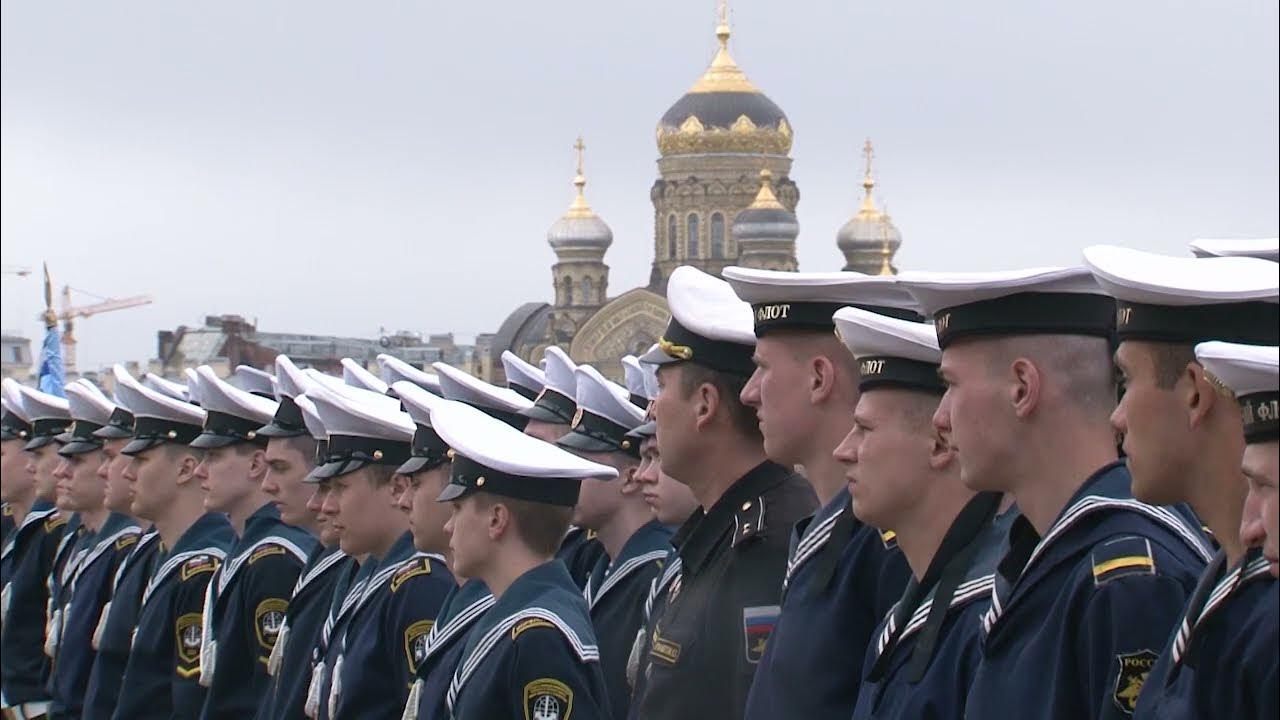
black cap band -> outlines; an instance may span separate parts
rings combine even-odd
[[[94,436],[105,440],[129,438],[133,436],[135,421],[134,415],[122,406],[117,405],[110,417],[106,425],[95,431]]]
[[[521,415],[530,419],[553,424],[567,424],[571,423],[577,409],[575,399],[547,385],[535,398],[533,407],[523,411]]]
[[[422,424],[418,424],[412,444],[411,457],[402,464],[398,470],[399,473],[408,475],[432,469],[448,461],[449,446],[445,442],[433,428]]]
[[[59,449],[58,454],[65,457],[101,449],[105,442],[94,433],[103,426],[87,420],[76,420],[63,438],[64,445]]]
[[[664,334],[658,343],[661,350],[672,362],[683,361],[694,362],[716,370],[748,378],[755,372],[755,365],[753,360],[754,346],[745,344],[710,339],[688,330],[672,317]]]
[[[223,447],[242,442],[251,442],[262,446],[266,445],[268,438],[264,436],[259,436],[257,431],[263,426],[259,421],[222,412],[209,410],[207,414],[203,432],[189,444],[193,447],[209,449]]]
[[[639,458],[639,443],[627,435],[632,430],[607,418],[584,409],[580,409],[575,417],[569,433],[557,440],[557,445],[586,452],[621,452]]]
[[[134,455],[166,442],[187,445],[202,433],[202,426],[165,419],[145,416],[136,418],[133,439],[120,453],[127,455]]]
[[[3,440],[26,440],[30,438],[32,428],[31,425],[13,412],[5,412],[0,419],[0,431],[3,435]]]
[[[1090,294],[1025,292],[962,305],[942,310],[935,314],[934,323],[940,347],[944,349],[957,339],[972,336],[1071,335],[1091,336],[1110,339],[1113,335],[1116,301],[1110,297]]]
[[[643,395],[635,393],[629,393],[629,402],[636,407],[643,409],[647,408],[650,402],[649,398]]]
[[[819,302],[809,301],[793,301],[791,302],[761,303],[752,305],[756,337],[763,337],[769,332],[777,330],[805,330],[817,332],[830,332],[835,328],[833,314],[840,309],[852,305],[848,303]],[[852,304],[855,307],[893,318],[918,322],[924,320],[919,314],[911,310],[873,305]]]
[[[536,401],[540,393],[540,390],[523,385],[517,382],[508,379],[508,387],[512,390],[529,400]]]
[[[1116,314],[1117,336],[1119,340],[1143,340],[1184,344],[1192,344],[1213,340],[1243,344],[1272,346],[1280,344],[1280,305],[1258,301],[1206,305],[1172,306],[1128,302],[1121,300],[1117,304]]]
[[[260,428],[257,434],[272,438],[297,437],[308,433],[301,410],[292,397],[282,396],[272,420],[269,424]]]
[[[1238,398],[1241,410],[1245,440],[1250,444],[1272,441],[1280,439],[1280,392],[1272,391],[1245,395]]]
[[[442,496],[445,500],[456,499],[475,492],[484,492],[516,499],[571,508],[578,503],[580,480],[567,478],[542,478],[508,474],[486,466],[459,455],[455,455],[451,469],[450,486],[458,489],[446,489]]]
[[[939,365],[932,363],[905,358],[886,356],[866,356],[858,359],[860,376],[859,381],[859,388],[861,392],[883,387],[915,390],[940,395],[944,393],[946,389],[938,374]]]

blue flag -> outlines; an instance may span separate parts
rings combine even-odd
[[[38,389],[46,393],[60,397],[65,397],[64,386],[65,377],[60,334],[57,325],[48,328],[42,345]]]

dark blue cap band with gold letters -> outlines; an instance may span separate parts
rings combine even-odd
[[[1025,292],[961,305],[938,311],[933,318],[939,345],[943,349],[958,339],[975,336],[1059,335],[1078,335],[1111,338],[1114,331],[1116,301],[1112,297],[1090,294]]]

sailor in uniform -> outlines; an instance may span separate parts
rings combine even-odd
[[[162,544],[142,595],[137,623],[113,718],[117,720],[176,719],[189,720],[200,717],[206,690],[199,683],[206,589],[234,541],[234,534],[225,515],[204,510],[204,496],[195,472],[203,452],[188,446],[202,431],[206,415],[199,407],[146,388],[116,366],[116,392],[135,417],[134,439],[120,451],[131,458],[124,475],[134,489],[133,514],[154,524]]]
[[[853,427],[852,408],[858,403],[858,368],[834,332],[832,314],[843,305],[854,305],[888,316],[917,319],[914,299],[891,278],[853,273],[797,273],[729,267],[722,273],[737,295],[752,306],[756,339],[754,372],[742,392],[742,402],[755,409],[768,458],[783,465],[801,466],[822,507],[816,514],[799,522],[792,533],[780,613],[756,673],[744,717],[752,720],[791,714],[818,719],[849,717],[858,699],[858,684],[847,681],[862,675],[864,657],[876,627],[903,590],[910,572],[897,545],[853,514],[843,468],[832,453]]]
[[[130,517],[105,507],[105,479],[98,472],[104,457],[104,440],[93,434],[108,423],[116,407],[97,387],[83,379],[65,386],[74,424],[66,441],[58,451],[63,460],[55,472],[67,509],[77,513],[87,533],[83,554],[72,557],[63,588],[63,598],[55,605],[50,637],[46,644],[56,647],[50,685],[50,718],[82,718],[84,699],[96,653],[92,640],[104,606],[111,599],[112,581],[121,562],[133,549],[141,534],[141,527]]]
[[[1200,517],[1220,548],[1201,577],[1193,596],[1143,687],[1134,715],[1152,718],[1192,718],[1221,713],[1231,717],[1258,717],[1264,704],[1276,715],[1274,679],[1276,667],[1275,642],[1254,644],[1267,633],[1259,619],[1274,618],[1275,585],[1258,548],[1248,548],[1239,536],[1248,486],[1240,481],[1245,439],[1238,402],[1194,356],[1195,343],[1214,339],[1265,346],[1280,344],[1280,286],[1275,263],[1252,257],[1173,258],[1109,245],[1085,248],[1084,260],[1103,289],[1117,299],[1117,363],[1125,391],[1111,421],[1123,438],[1137,499],[1162,504],[1186,503]],[[1224,651],[1243,660],[1239,667],[1199,659],[1224,657]]]
[[[643,696],[632,699],[641,717],[686,718],[741,717],[751,684],[778,617],[792,526],[816,509],[817,501],[809,484],[794,471],[767,459],[755,414],[739,397],[754,368],[752,358],[755,342],[751,307],[737,298],[727,283],[686,265],[672,272],[666,295],[673,314],[658,348],[647,353],[640,361],[656,365],[660,391],[652,406],[663,468],[690,487],[702,507],[675,540],[682,562],[682,578],[670,586],[666,607],[652,636],[647,682]]]
[[[1084,267],[984,273],[906,273],[898,277],[932,318],[943,354],[940,372],[947,387],[933,421],[959,455],[961,480],[973,490],[1010,493],[1022,514],[1011,525],[1007,552],[997,567],[990,608],[983,619],[982,657],[967,698],[966,717],[1112,718],[1129,716],[1136,693],[1210,553],[1188,510],[1149,506],[1132,498],[1128,469],[1118,460],[1115,436],[1107,421],[1115,406],[1116,391],[1107,342],[1114,330],[1115,306]]]
[[[135,419],[116,393],[115,407],[107,423],[92,434],[102,441],[103,461],[97,472],[105,483],[104,504],[112,513],[131,518],[136,525],[150,525],[132,545],[124,550],[115,571],[109,579],[108,597],[100,612],[91,640],[95,654],[81,709],[85,720],[110,720],[116,706],[137,620],[142,595],[149,579],[160,544],[159,536],[153,525],[138,519],[133,511],[130,483],[124,478],[124,471],[131,459],[120,452],[132,438]]]
[[[1275,348],[1269,348],[1269,354],[1262,357],[1228,343],[1204,343],[1196,347],[1197,357],[1204,364],[1219,368],[1224,380],[1240,400],[1247,444],[1242,461],[1242,470],[1249,487],[1241,531],[1242,539],[1249,547],[1260,547],[1272,578],[1280,577],[1280,512],[1277,488],[1280,484],[1280,458],[1277,453],[1280,443],[1276,428],[1280,413],[1270,402],[1275,400],[1279,359]],[[1247,358],[1235,358],[1247,352]]]
[[[208,365],[197,368],[199,398],[206,414],[203,432],[189,445],[204,452],[195,474],[205,492],[205,509],[227,514],[237,538],[223,563],[214,574],[206,590],[200,683],[208,690],[202,715],[206,720],[253,715],[270,685],[268,662],[284,621],[292,590],[316,541],[308,531],[285,524],[275,503],[261,486],[269,470],[265,453],[269,437],[257,432],[272,420],[279,404],[221,381]]]
[[[398,497],[408,488],[408,478],[395,472],[410,457],[415,425],[397,402],[370,404],[316,385],[308,392],[329,435],[327,463],[316,472],[332,484],[323,506],[340,530],[342,550],[350,555],[368,554],[377,564],[377,573],[371,576],[352,609],[349,621],[335,640],[339,653],[334,663],[327,704],[329,718],[393,717],[403,712],[421,655],[422,647],[447,594],[456,585],[443,556],[416,551],[406,515],[397,508]]]
[[[471,408],[451,403],[431,410],[432,426],[454,453],[449,484],[438,500],[451,503],[450,542],[453,563],[460,575],[484,581],[497,601],[471,630],[445,699],[451,717],[460,720],[525,717],[543,720],[592,720],[611,717],[596,642],[587,605],[564,565],[553,558],[578,498],[581,479],[616,477],[615,469],[587,461],[505,426]]]
[[[34,502],[15,538],[16,559],[11,566],[8,581],[3,591],[3,637],[0,641],[0,678],[3,687],[0,707],[16,717],[38,717],[48,713],[49,694],[45,686],[49,670],[49,658],[44,649],[50,606],[50,580],[64,536],[68,533],[68,518],[54,506],[56,481],[52,473],[59,461],[57,440],[71,423],[68,401],[6,380],[5,391],[12,405],[20,406],[32,429],[22,449],[27,460],[26,473],[34,483]]]
[[[955,452],[932,425],[932,416],[945,389],[937,373],[941,353],[932,324],[888,317],[853,306],[836,311],[834,318],[839,336],[858,363],[860,398],[854,412],[854,426],[834,454],[845,466],[855,514],[870,527],[896,528],[896,541],[912,571],[901,598],[877,626],[863,666],[863,680],[852,717],[861,720],[876,718],[962,718],[967,688],[978,660],[981,616],[989,605],[995,567],[1003,552],[1002,538],[1016,512],[1006,512],[998,523],[992,522],[1002,500],[998,492],[975,493],[962,484]]]
[[[573,519],[575,525],[593,530],[606,551],[589,574],[584,592],[599,645],[612,717],[626,718],[632,693],[626,670],[637,632],[644,623],[643,610],[648,591],[669,557],[672,531],[654,518],[634,477],[640,460],[639,440],[627,434],[644,423],[644,410],[630,400],[630,392],[604,378],[594,367],[578,365],[576,400],[578,410],[569,431],[556,444],[587,460],[615,468],[618,480],[583,479]]]

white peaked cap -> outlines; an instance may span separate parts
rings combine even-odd
[[[376,359],[381,368],[382,380],[389,386],[393,386],[399,382],[406,381],[436,394],[440,394],[440,382],[437,375],[423,371],[396,357],[386,354],[379,354]]]
[[[1096,245],[1084,249],[1084,260],[1102,288],[1113,297],[1124,301],[1169,306],[1203,305],[1258,300],[1275,303],[1280,300],[1280,274],[1275,263],[1250,257],[1224,257],[1202,258],[1175,257],[1115,246]]]
[[[34,423],[39,420],[52,419],[68,419],[72,418],[68,400],[24,385],[19,385],[20,400],[30,422]]]
[[[115,365],[113,371],[117,392],[125,406],[136,418],[149,417],[163,419],[193,425],[203,425],[206,413],[199,407],[189,402],[175,398],[138,382],[121,365]]]
[[[277,408],[277,403],[254,394],[219,378],[210,366],[204,365],[196,369],[200,392],[201,405],[208,412],[217,412],[257,422],[260,426],[270,423]]]
[[[369,371],[362,365],[351,358],[341,358],[344,382],[351,386],[379,393],[386,393],[388,385]]]
[[[909,271],[898,275],[898,282],[916,299],[924,315],[936,315],[940,310],[1025,293],[1049,293],[1099,295],[1105,294],[1087,269],[1082,267],[1043,267],[1005,271],[979,272],[937,272]]]
[[[641,364],[635,355],[627,355],[620,359],[624,373],[624,379],[629,395],[651,401],[654,397],[649,395],[646,383],[647,369],[654,367]]]
[[[576,382],[575,371],[578,367],[563,349],[553,345],[547,347],[544,353],[545,365],[544,370],[545,386],[555,390],[568,397],[574,397],[576,390]]]
[[[317,384],[313,386],[307,396],[314,404],[327,433],[331,438],[336,435],[382,439],[407,443],[411,441],[415,430],[414,424],[408,415],[400,410],[398,401],[392,406],[382,403],[373,403],[358,399]]]
[[[13,378],[5,377],[0,384],[5,402],[5,407],[11,412],[27,423],[31,423],[31,419],[27,414],[27,412],[22,402],[20,390],[21,384]]]
[[[405,409],[416,424],[431,427],[431,409],[447,402],[452,402],[409,381],[399,381],[391,387],[397,393]]]
[[[1199,344],[1195,347],[1196,358],[1206,370],[1219,379],[1238,396],[1280,391],[1280,346],[1260,346],[1212,341]]]
[[[667,298],[672,317],[688,330],[709,339],[754,346],[755,342],[752,311],[748,303],[740,299],[728,283],[691,266],[680,266],[672,273],[668,282]]]
[[[72,419],[85,420],[98,425],[106,425],[116,408],[116,404],[109,399],[97,386],[84,378],[65,386]]]
[[[1242,256],[1258,258],[1275,262],[1280,260],[1280,238],[1272,237],[1271,238],[1241,239],[1197,239],[1190,243],[1190,247],[1193,253],[1200,257],[1235,256]]]
[[[526,389],[535,396],[541,392],[547,382],[545,373],[540,367],[532,365],[513,353],[509,350],[504,350],[501,356],[504,372],[509,386],[517,385]]]
[[[451,401],[431,410],[433,427],[457,454],[490,468],[513,475],[532,478],[617,478],[617,472],[614,468],[585,460],[553,445],[523,433],[470,407]]]
[[[445,398],[506,413],[518,413],[533,406],[532,402],[509,388],[498,387],[474,377],[464,371],[442,362],[437,362],[432,365],[439,375],[442,389]]]
[[[275,367],[276,373],[274,387],[277,398],[289,397],[296,398],[306,393],[313,380],[306,372],[299,368],[287,355],[281,354],[275,358]]]
[[[314,402],[305,395],[294,396],[294,400],[302,414],[304,422],[311,437],[316,440],[325,440],[327,436],[327,430]]]
[[[233,386],[251,393],[264,396],[274,396],[274,387],[276,378],[271,374],[262,370],[246,365],[238,365],[227,380]]]
[[[598,415],[630,430],[644,422],[644,410],[631,403],[627,389],[607,379],[594,367],[583,365],[576,370],[576,403],[581,410]]]
[[[874,356],[898,357],[938,365],[941,361],[942,354],[938,344],[936,333],[931,323],[913,322],[884,316],[877,313],[853,307],[845,307],[836,312],[834,318],[839,337],[855,358]]]
[[[152,372],[144,374],[141,384],[145,387],[174,399],[185,402],[190,402],[189,386],[166,379]],[[193,371],[187,369],[188,379]]]

